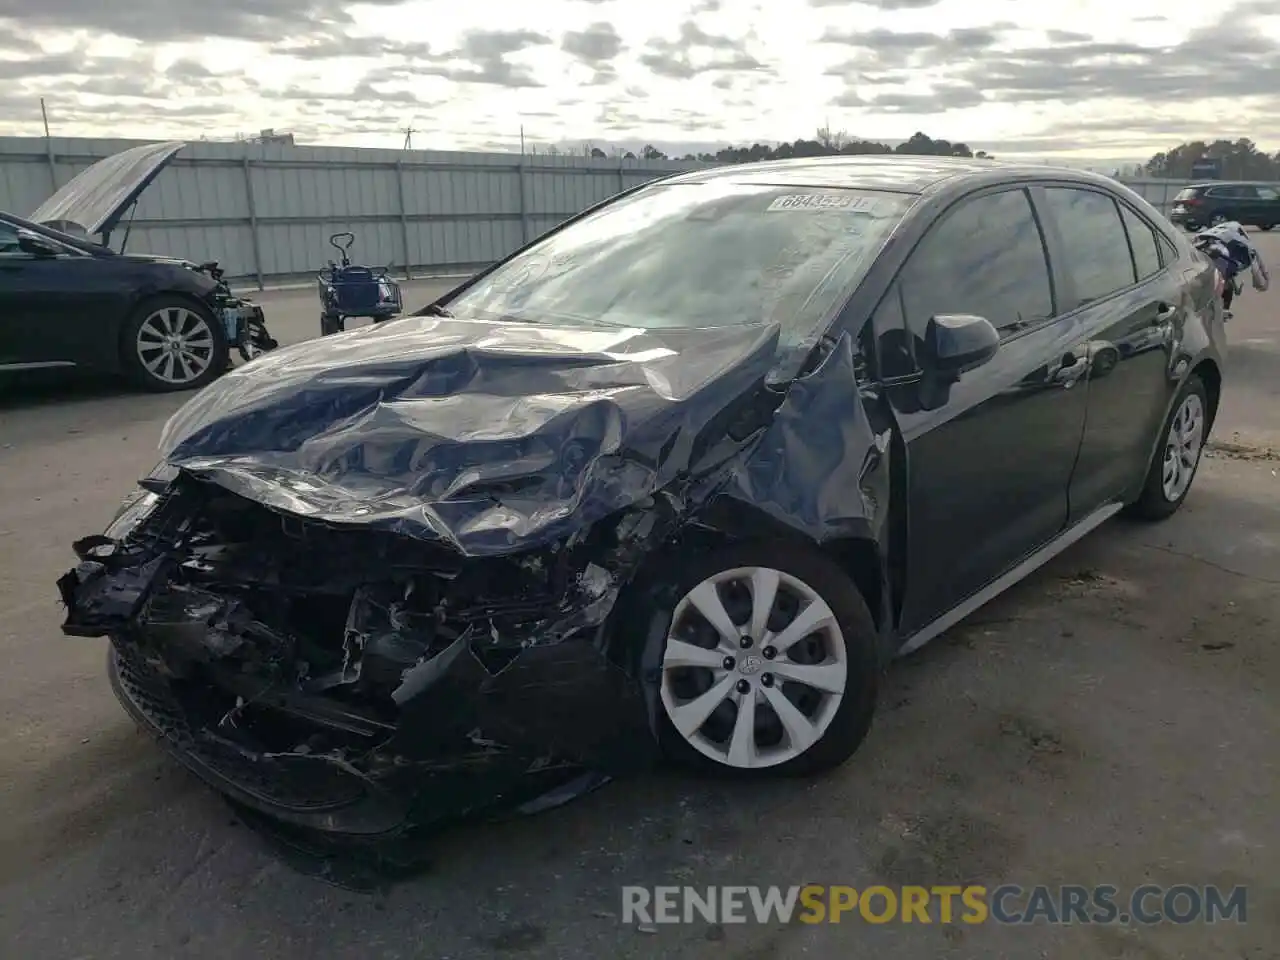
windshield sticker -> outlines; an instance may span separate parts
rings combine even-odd
[[[775,198],[766,209],[767,212],[789,210],[838,210],[842,211],[875,214],[881,207],[881,198],[853,196],[846,194],[793,194]]]

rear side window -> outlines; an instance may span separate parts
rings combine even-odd
[[[1129,240],[1139,281],[1159,272],[1161,268],[1161,260],[1154,231],[1146,222],[1121,203],[1120,209]]]
[[[1040,229],[1025,190],[1009,190],[964,200],[934,225],[914,252],[903,271],[901,283],[904,313],[909,330],[917,337],[923,337],[930,318],[939,314],[973,314],[987,318],[1001,332],[1012,333],[1051,317],[1054,313],[1051,281]]]
[[[1046,200],[1063,241],[1069,271],[1074,278],[1078,300],[1076,305],[1062,305],[1066,309],[1103,298],[1136,282],[1137,276],[1116,202],[1106,194],[1077,188],[1050,187],[1045,189]]]
[[[1268,201],[1274,201],[1280,198],[1280,192],[1272,187],[1259,185],[1255,188],[1259,198]]]
[[[1175,195],[1174,200],[1177,201],[1182,201],[1197,198],[1199,191],[1197,188],[1184,188]]]

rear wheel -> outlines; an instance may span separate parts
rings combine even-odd
[[[1204,382],[1198,374],[1192,374],[1183,385],[1163,429],[1163,441],[1152,461],[1140,498],[1126,511],[1132,516],[1146,520],[1161,520],[1176,512],[1189,492],[1200,461],[1209,427],[1209,402]]]
[[[140,305],[122,331],[122,359],[125,368],[133,380],[145,389],[158,392],[188,390],[203,387],[227,369],[230,354],[225,331],[209,310],[181,297],[163,295],[148,300]]]
[[[1258,226],[1258,229],[1264,232],[1270,231],[1274,228],[1275,224],[1262,224]]]
[[[672,759],[708,772],[753,777],[808,775],[835,767],[851,756],[868,733],[875,706],[879,667],[877,634],[873,619],[855,586],[834,563],[816,552],[774,544],[742,544],[719,550],[690,566],[681,580],[681,595],[670,621],[662,659],[660,737],[664,751]]]
[[[325,336],[337,333],[343,330],[343,325],[341,317],[335,314],[323,313],[321,316],[321,335]]]

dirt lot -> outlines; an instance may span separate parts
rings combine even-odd
[[[970,957],[1266,960],[1280,956],[1279,657],[1280,593],[1280,287],[1266,296],[1247,291],[1228,330],[1234,345],[1218,440],[1182,513],[1160,527],[1113,522],[891,673],[878,725],[855,760],[821,782],[745,788],[664,776],[610,788],[532,820],[458,830],[441,839],[432,871],[375,896],[344,891],[292,872],[133,726],[111,697],[103,672],[104,642],[63,638],[52,582],[69,564],[71,539],[99,529],[123,493],[152,462],[160,425],[182,399],[128,395],[110,386],[42,387],[0,397],[0,932],[0,958],[29,958],[453,958],[719,957],[756,960],[818,956]],[[875,883],[984,883],[1249,885],[1248,923],[1134,928],[898,925],[667,927],[648,933],[619,923],[621,884]],[[286,342],[312,335],[317,324],[311,290],[263,296],[273,331]],[[1280,241],[1265,237],[1267,259],[1280,265]]]

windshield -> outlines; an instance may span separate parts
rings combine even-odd
[[[781,187],[714,180],[702,183],[656,185],[615,202],[542,241],[495,270],[447,304],[455,315],[549,323],[599,323],[650,329],[710,327],[780,322],[782,346],[795,346],[828,321],[852,291],[914,198],[877,191]]]

